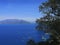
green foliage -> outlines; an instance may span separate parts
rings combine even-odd
[[[39,11],[42,12],[45,16],[42,17],[43,18],[37,19],[37,21],[36,22],[38,25],[37,25],[37,28],[38,30],[44,30],[46,32],[50,33],[53,37],[51,37],[51,39],[49,41],[52,39],[53,40],[53,43],[50,43],[50,44],[57,45],[57,44],[59,45],[60,42],[59,41],[60,40],[60,1],[59,0],[48,0],[46,2],[43,3],[39,6]],[[43,26],[47,26],[47,28]],[[42,24],[42,26],[40,24]],[[54,39],[53,37],[55,37]],[[58,43],[59,42],[59,43]]]
[[[60,1],[58,0],[49,0],[43,3],[39,6],[39,11],[43,13],[45,16],[39,19],[36,20],[38,21],[36,21],[38,25],[37,28],[38,29],[40,29],[40,27],[43,29],[45,27],[40,26],[39,28],[40,23],[41,24],[47,26],[50,30],[54,30],[53,29],[58,31],[59,29],[60,31],[59,25],[60,27],[60,22],[59,24],[60,20]],[[47,30],[48,30],[48,29],[47,28]]]
[[[47,14],[48,13],[58,16],[60,16],[60,1],[58,0],[49,0],[43,3],[39,6],[39,11],[43,11],[42,12]]]
[[[36,44],[34,40],[29,40],[26,45],[36,45]]]

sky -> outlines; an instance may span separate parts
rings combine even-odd
[[[40,8],[38,8],[41,3],[45,1],[46,0],[0,0],[0,20],[9,19],[21,19],[33,22],[34,21],[38,18],[42,16],[42,14],[40,14],[39,9]]]

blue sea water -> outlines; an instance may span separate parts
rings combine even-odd
[[[15,24],[17,25],[13,24],[0,24],[0,45],[26,45],[27,41],[31,39],[32,39],[36,42],[38,42],[42,40],[42,36],[43,36],[47,37],[43,31],[38,31],[35,29],[36,25],[37,24]]]

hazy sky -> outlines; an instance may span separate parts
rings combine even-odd
[[[40,15],[38,8],[41,3],[45,1],[43,0],[0,0],[0,20],[7,19],[23,19],[29,21],[35,21],[35,19],[41,17],[41,13]]]

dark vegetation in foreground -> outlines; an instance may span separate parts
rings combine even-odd
[[[36,43],[32,40],[28,41],[27,44],[28,45],[60,45],[60,0],[48,0],[44,2],[39,6],[39,11],[45,15],[46,16],[41,17],[43,18],[37,19],[36,24],[37,22],[37,28],[36,26],[37,30],[42,30],[46,33],[49,33],[50,34],[50,38],[48,40]],[[42,25],[43,26],[40,25],[41,23]],[[45,26],[47,27],[44,27]]]

